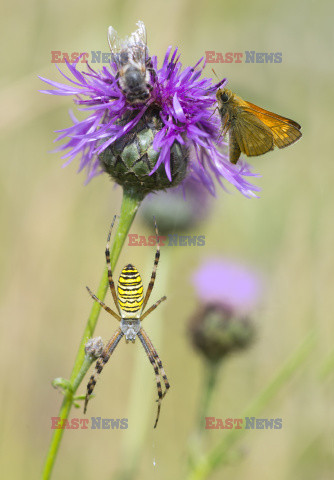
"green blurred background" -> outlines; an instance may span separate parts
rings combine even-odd
[[[2,77],[0,81],[1,165],[1,363],[1,478],[38,479],[51,435],[50,416],[57,416],[62,396],[49,384],[55,376],[69,376],[92,301],[85,289],[86,284],[96,290],[103,267],[106,236],[111,217],[120,210],[121,188],[115,188],[105,175],[84,186],[85,174],[76,175],[77,161],[62,170],[60,155],[47,153],[53,148],[54,130],[69,126],[68,108],[72,108],[72,98],[46,96],[37,92],[44,87],[37,74],[56,80],[61,78],[51,61],[51,50],[74,51],[108,50],[106,36],[110,24],[123,36],[133,31],[139,18],[147,26],[149,50],[161,59],[168,45],[179,46],[184,65],[192,65],[207,50],[241,52],[248,50],[283,53],[282,64],[215,64],[216,75],[228,78],[230,87],[248,100],[300,122],[304,139],[289,149],[273,152],[252,162],[261,177],[255,183],[262,188],[260,200],[248,200],[236,191],[229,195],[219,189],[210,218],[191,233],[206,234],[206,247],[162,249],[161,265],[152,301],[165,293],[169,299],[145,325],[162,358],[172,386],[162,406],[162,414],[157,430],[153,432],[155,387],[153,371],[140,345],[121,345],[103,373],[87,413],[97,416],[129,419],[129,430],[98,431],[78,430],[65,432],[53,478],[112,478],[126,466],[136,444],[142,444],[135,478],[155,479],[184,478],[187,441],[193,427],[201,386],[202,362],[190,346],[186,333],[187,320],[196,308],[196,299],[189,279],[198,262],[210,253],[242,259],[264,273],[266,286],[263,304],[257,315],[257,341],[250,350],[234,357],[226,364],[211,410],[212,417],[237,417],[312,328],[318,331],[318,345],[308,362],[263,413],[263,417],[283,417],[283,430],[253,431],[237,446],[238,458],[212,477],[236,479],[331,479],[333,474],[333,379],[328,361],[333,348],[334,201],[333,186],[334,167],[330,145],[332,137],[333,31],[333,3],[328,1],[235,2],[147,1],[56,2],[36,0],[32,2],[12,1],[4,4],[0,32]],[[124,247],[116,272],[126,263],[133,262],[148,282],[154,254],[153,247]],[[103,311],[95,333],[107,341],[116,327],[115,321]],[[210,445],[222,438],[224,431],[207,432]],[[149,234],[138,217],[131,232]],[[74,410],[72,416],[82,416],[82,410]],[[78,393],[85,393],[85,380]]]

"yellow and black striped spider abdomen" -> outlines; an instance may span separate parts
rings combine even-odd
[[[119,278],[117,287],[118,297],[118,302],[124,318],[134,318],[139,317],[144,298],[143,295],[143,285],[142,280],[138,271],[133,265],[129,264],[124,267]]]
[[[157,246],[151,278],[144,297],[142,280],[137,269],[133,265],[129,264],[123,268],[116,289],[112,274],[112,270],[110,260],[110,249],[109,249],[111,233],[115,220],[115,215],[108,234],[105,253],[108,272],[108,281],[113,299],[117,309],[117,313],[106,305],[87,287],[89,293],[93,299],[119,322],[119,327],[111,339],[106,345],[101,355],[97,360],[95,367],[95,372],[91,377],[87,385],[87,389],[84,407],[84,413],[86,413],[87,405],[96,383],[98,377],[120,341],[124,336],[126,343],[133,342],[138,337],[153,367],[155,375],[158,395],[157,404],[157,413],[154,428],[157,426],[161,407],[161,403],[170,386],[160,358],[151,341],[141,325],[143,320],[165,300],[166,296],[162,297],[149,308],[145,310],[154,286],[160,254],[160,250],[158,230],[155,222],[155,227]],[[162,383],[164,384],[166,390],[162,391]]]

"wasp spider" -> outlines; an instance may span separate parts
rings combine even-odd
[[[130,340],[133,344],[137,336],[139,338],[150,361],[154,369],[156,380],[158,395],[158,401],[157,414],[154,426],[156,428],[160,414],[161,402],[170,386],[161,361],[151,341],[141,325],[142,320],[153,311],[162,301],[166,300],[166,296],[164,296],[144,312],[146,306],[151,294],[154,285],[160,254],[160,249],[157,225],[155,224],[155,228],[157,247],[152,274],[145,296],[143,293],[143,284],[139,272],[133,265],[129,264],[123,268],[119,278],[116,292],[111,269],[109,248],[111,233],[115,221],[116,215],[111,225],[108,235],[105,254],[108,271],[108,279],[110,288],[118,313],[115,312],[107,306],[86,287],[92,298],[100,304],[103,308],[120,322],[120,326],[105,347],[95,366],[95,372],[88,382],[84,408],[84,414],[86,411],[88,402],[96,384],[98,375],[99,375],[123,336],[127,344]],[[161,379],[162,377],[166,389],[162,392]]]

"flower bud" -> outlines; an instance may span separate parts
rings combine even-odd
[[[163,128],[163,123],[160,118],[158,109],[153,107],[148,109],[133,129],[117,140],[104,150],[99,156],[99,160],[102,167],[112,178],[116,182],[126,188],[130,188],[140,192],[144,195],[151,192],[168,188],[178,185],[185,177],[187,172],[188,154],[188,148],[176,141],[172,145],[170,150],[171,168],[171,181],[167,176],[163,161],[154,173],[151,173],[159,159],[160,153],[153,148],[153,142],[156,135]],[[127,125],[135,116],[135,112],[129,112],[119,121],[119,125]]]
[[[97,337],[89,339],[85,345],[85,351],[86,355],[92,359],[96,359],[100,357],[103,351],[104,345],[101,337]]]
[[[253,341],[255,330],[253,324],[249,318],[245,316],[241,317],[234,316],[230,310],[219,304],[208,304],[201,307],[194,315],[190,323],[189,330],[193,346],[198,350],[210,361],[214,363],[219,362],[222,358],[236,350],[245,348]]]

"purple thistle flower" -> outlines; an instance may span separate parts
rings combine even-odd
[[[210,304],[219,304],[231,311],[240,314],[250,313],[255,307],[259,300],[261,293],[261,280],[259,274],[239,262],[216,257],[206,261],[197,269],[193,276],[193,282],[199,298],[203,303]]]
[[[243,194],[248,197],[256,196],[254,192],[260,190],[248,181],[246,177],[255,176],[246,163],[231,164],[221,149],[227,146],[220,137],[221,125],[219,116],[214,111],[216,104],[215,92],[226,80],[213,84],[211,79],[201,77],[205,64],[201,58],[195,66],[182,69],[177,48],[173,51],[169,46],[162,65],[159,69],[157,57],[153,56],[150,61],[153,71],[150,75],[150,98],[141,104],[130,104],[120,87],[118,79],[118,69],[115,62],[96,71],[87,64],[87,71],[79,72],[78,65],[79,58],[72,64],[65,62],[72,78],[60,71],[70,84],[63,84],[40,77],[44,81],[52,86],[55,90],[43,90],[42,93],[57,95],[75,95],[74,102],[89,114],[86,119],[80,121],[71,113],[73,124],[70,128],[59,130],[57,141],[67,138],[67,142],[55,150],[69,150],[64,156],[70,163],[79,153],[81,157],[79,170],[87,169],[87,181],[103,172],[99,156],[118,141],[134,130],[148,111],[153,108],[157,111],[163,127],[155,134],[152,146],[159,154],[158,159],[148,175],[152,175],[163,165],[168,179],[172,183],[171,150],[176,142],[190,151],[190,157],[187,174],[203,184],[214,194],[214,177],[223,187],[223,181],[227,180]]]
[[[191,340],[194,348],[202,353],[207,360],[214,363],[220,362],[228,353],[248,347],[254,339],[255,328],[252,319],[253,310],[259,299],[261,291],[261,282],[258,274],[241,264],[226,259],[214,258],[203,263],[197,270],[193,276],[193,283],[196,289],[200,303],[190,320],[189,331]]]

